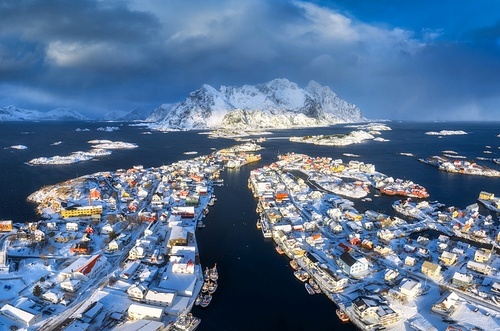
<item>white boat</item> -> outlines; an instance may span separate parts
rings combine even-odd
[[[264,238],[271,238],[272,236],[272,232],[268,223],[264,218],[261,218],[261,222],[260,220],[261,226],[261,230],[263,234]]]
[[[210,280],[214,281],[218,280],[218,276],[217,263],[215,263],[213,268],[211,269],[210,270],[209,276]]]
[[[309,283],[305,282],[304,284],[306,291],[307,289],[308,294],[312,295],[316,294],[316,293],[312,287]]]
[[[213,294],[216,290],[218,286],[217,282],[215,281],[209,281],[208,288],[208,292],[209,294]]]
[[[303,282],[306,282],[309,278],[310,277],[308,273],[306,271],[299,269],[294,272],[294,276],[298,279]]]
[[[182,331],[192,331],[196,329],[199,325],[201,321],[201,319],[193,316],[191,313],[187,313],[189,314],[184,314],[178,317],[178,319],[174,322],[173,326],[175,330]]]
[[[312,278],[310,278],[308,282],[309,282],[310,285],[313,289],[316,294],[317,294],[321,293],[321,289],[316,281]]]

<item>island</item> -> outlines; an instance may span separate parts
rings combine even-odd
[[[351,321],[361,330],[482,330],[495,329],[498,325],[498,314],[500,310],[500,280],[498,270],[500,266],[497,249],[500,237],[491,215],[480,215],[478,203],[474,203],[462,209],[420,199],[413,201],[411,197],[394,201],[393,208],[398,216],[393,216],[371,209],[359,210],[354,202],[346,197],[345,193],[333,190],[331,185],[340,174],[349,178],[358,178],[358,187],[376,187],[388,177],[375,171],[375,166],[356,161],[347,163],[329,158],[316,158],[301,154],[290,153],[280,156],[277,162],[252,171],[247,184],[255,195],[260,216],[256,225],[262,232],[264,238],[273,239],[278,254],[287,254],[294,274],[309,294],[323,293],[335,303],[339,319],[344,322]],[[483,192],[480,198],[481,203],[498,208],[498,201],[492,193]],[[358,198],[362,195],[349,193],[348,198]],[[404,184],[400,181],[391,181],[399,186]],[[352,188],[344,192],[355,192]]]

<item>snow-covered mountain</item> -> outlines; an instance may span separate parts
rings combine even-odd
[[[133,110],[128,112],[124,111],[111,111],[105,114],[101,119],[107,121],[121,121],[128,122],[139,121],[143,121],[147,119],[151,114],[153,110],[147,110],[138,107]]]
[[[150,125],[153,129],[164,130],[178,129],[182,130],[199,129],[215,129],[219,128],[242,129],[285,128],[317,126],[340,123],[361,122],[366,121],[358,107],[339,98],[330,88],[311,81],[306,88],[302,89],[296,84],[285,79],[276,79],[269,82],[253,86],[231,87],[222,86],[217,90],[209,85],[204,85],[199,89],[189,94],[187,99],[170,107],[161,107],[153,111],[147,121],[156,122]]]
[[[35,110],[30,110],[18,108],[14,106],[9,106],[4,108],[0,108],[0,121],[67,121],[88,120],[88,118],[74,110],[69,108],[57,108],[47,112],[43,112]]]

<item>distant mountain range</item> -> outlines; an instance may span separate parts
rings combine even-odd
[[[35,110],[30,110],[14,107],[16,106],[9,106],[4,108],[0,108],[0,121],[73,121],[88,120],[88,118],[76,111],[68,108],[57,108],[53,110],[47,112],[43,112]]]
[[[285,79],[275,79],[264,84],[252,85],[245,85],[241,87],[231,87],[221,86],[218,90],[209,85],[204,85],[199,89],[190,93],[184,101],[174,104],[164,104],[152,111],[137,108],[129,112],[121,111],[114,111],[107,113],[98,120],[119,121],[143,121],[150,122],[151,129],[164,130],[220,129],[242,130],[275,129],[320,126],[342,123],[365,122],[365,118],[358,107],[338,97],[330,88],[311,81],[305,88],[301,88],[296,84]],[[55,120],[75,121],[91,119],[70,108],[59,108],[46,112],[23,109],[12,106],[0,108],[0,121],[42,121]]]
[[[148,121],[155,122],[150,125],[152,129],[163,130],[217,129],[224,128],[235,130],[240,129],[288,128],[317,126],[366,121],[358,107],[341,99],[329,88],[312,81],[303,89],[296,84],[285,79],[275,79],[266,83],[253,86],[231,87],[222,86],[217,90],[209,85],[204,85],[199,89],[189,94],[186,100],[176,104],[162,106],[154,110]]]

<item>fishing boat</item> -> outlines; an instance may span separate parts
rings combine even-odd
[[[261,229],[261,223],[259,219],[256,223],[256,225],[257,229]]]
[[[210,270],[207,266],[204,273],[204,279],[207,280],[209,279],[210,275]]]
[[[349,321],[349,317],[346,315],[344,311],[340,309],[336,309],[336,314],[341,321],[343,322],[347,322]]]
[[[306,271],[299,269],[294,272],[294,276],[299,280],[303,282],[307,281],[308,280],[310,276],[309,275]]]
[[[316,293],[318,294],[321,293],[321,289],[316,281],[312,278],[311,277],[308,281],[311,286],[315,292]]]
[[[209,281],[208,289],[208,293],[211,294],[213,294],[216,290],[218,286],[217,282],[215,281]]]
[[[201,319],[193,316],[191,313],[187,313],[189,314],[184,314],[178,317],[178,318],[173,324],[174,330],[185,331],[194,331],[199,325],[201,321]]]
[[[206,295],[204,295],[200,304],[201,307],[206,308],[210,303],[212,299],[212,295],[208,294]]]
[[[296,261],[292,259],[289,263],[292,268],[292,269],[297,270],[301,269],[300,268],[300,267]]]
[[[201,287],[201,292],[203,293],[207,293],[209,289],[209,279],[208,281],[206,280],[203,284],[202,289]]]
[[[277,245],[275,248],[276,252],[281,255],[285,253],[284,250],[280,247],[282,246]]]
[[[196,299],[194,304],[197,306],[199,306],[201,304],[202,298],[202,294],[199,294]]]
[[[309,295],[313,295],[316,294],[316,293],[310,284],[306,282],[307,283],[304,283],[305,288]]]
[[[218,279],[217,263],[215,263],[214,267],[211,269],[210,270],[209,276],[210,280],[215,281]]]

